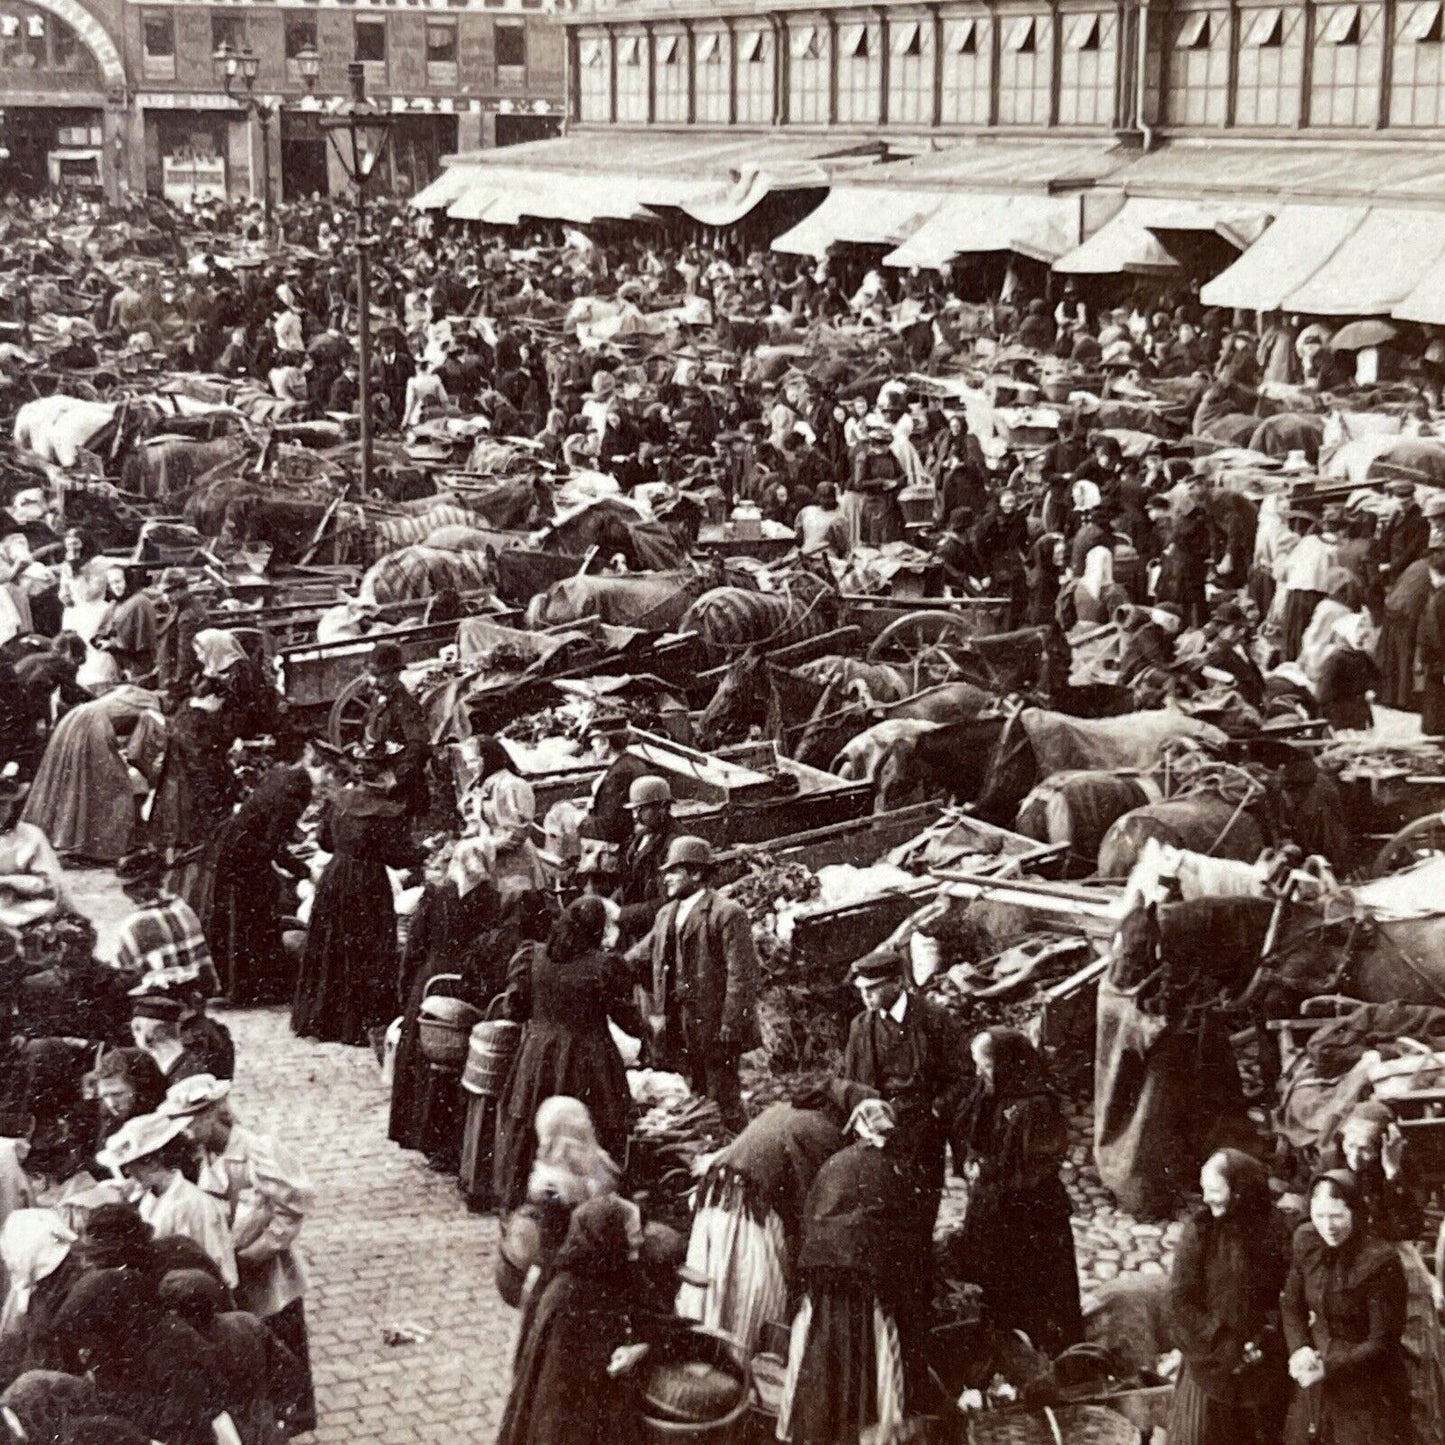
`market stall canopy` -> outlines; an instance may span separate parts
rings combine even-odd
[[[1177,140],[1137,158],[1112,176],[1129,197],[1222,201],[1229,206],[1260,205],[1271,211],[1286,198],[1291,204],[1390,205],[1406,202],[1445,203],[1445,150],[1418,145],[1319,143],[1300,137],[1276,141]]]
[[[939,191],[915,191],[896,187],[835,186],[816,210],[771,242],[774,252],[822,257],[834,243],[878,244],[896,246],[913,235],[941,207],[946,197]]]
[[[772,191],[825,189],[835,177],[877,164],[884,154],[877,142],[850,146],[824,137],[739,140],[735,137],[654,136],[630,138],[584,134],[447,158],[442,175],[412,198],[414,208],[444,209],[451,218],[513,225],[524,216],[581,223],[605,219],[645,219],[653,210],[675,207],[707,225],[727,225],[743,217]]]
[[[1427,269],[1407,296],[1392,308],[1391,314],[1399,320],[1438,324],[1445,324],[1445,255]]]
[[[1178,261],[1159,236],[1188,232],[1214,234],[1241,250],[1259,237],[1268,225],[1268,213],[1256,207],[1225,206],[1215,202],[1129,197],[1121,210],[1094,235],[1055,262],[1054,269],[1062,274],[1166,274],[1178,268]]]
[[[1407,297],[1445,252],[1445,215],[1435,212],[1372,207],[1315,272],[1284,299],[1288,310],[1331,316],[1362,316],[1388,314]]]
[[[1078,198],[1029,194],[1017,195],[971,192],[948,197],[930,219],[903,244],[883,258],[890,267],[938,267],[961,255],[1011,251],[1049,264],[1073,246],[1079,234],[1080,215]]]
[[[1200,299],[1205,305],[1268,311],[1280,310],[1289,296],[1321,268],[1365,219],[1366,207],[1286,205],[1260,239],[1232,266],[1201,288]]]

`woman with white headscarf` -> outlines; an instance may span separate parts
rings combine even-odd
[[[1060,599],[1060,621],[1067,632],[1075,623],[1094,626],[1111,621],[1117,607],[1129,603],[1128,594],[1113,580],[1113,551],[1106,545],[1092,547],[1086,554],[1082,573]]]
[[[524,937],[539,939],[545,936],[549,923],[545,901],[551,880],[532,840],[536,806],[532,786],[508,768],[488,774],[467,796],[462,805],[469,832],[489,837],[495,851],[495,868],[493,877],[502,902],[512,913]]]
[[[388,1136],[404,1148],[421,1150],[433,1168],[454,1172],[459,1162],[463,1110],[457,1078],[431,1069],[420,1049],[418,1020],[423,998],[429,994],[460,998],[482,1010],[504,988],[506,963],[516,943],[516,929],[507,923],[494,879],[496,852],[490,836],[466,836],[456,842],[442,876],[429,880],[412,921],[399,971],[398,996],[404,1013],[394,1075]]]
[[[1375,722],[1370,698],[1383,690],[1383,675],[1373,656],[1377,633],[1367,612],[1349,613],[1334,623],[1330,646],[1326,649],[1318,668],[1315,689],[1321,713],[1335,730],[1369,730]]]
[[[70,1255],[78,1237],[54,1210],[41,1208],[21,1208],[10,1214],[0,1229],[0,1257],[8,1282],[8,1289],[0,1315],[0,1336],[10,1337],[22,1330],[33,1338],[32,1304],[46,1304],[44,1282],[55,1278]],[[52,1303],[58,1305],[64,1291]]]

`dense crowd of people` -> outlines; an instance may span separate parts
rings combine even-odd
[[[938,1413],[940,1367],[931,1329],[941,1278],[969,1282],[994,1333],[1056,1357],[1085,1338],[1065,1163],[1068,1117],[1043,1051],[1013,1027],[969,1031],[912,983],[899,950],[865,952],[849,971],[860,1005],[836,1071],[759,1110],[743,1084],[759,1034],[760,965],[748,914],[718,883],[715,848],[688,830],[668,780],[633,750],[623,710],[594,709],[581,740],[600,772],[566,858],[544,847],[535,789],[497,737],[470,739],[475,768],[459,795],[395,641],[376,634],[357,742],[336,748],[288,708],[274,672],[195,568],[109,551],[69,515],[56,472],[15,467],[0,502],[0,949],[4,949],[0,1246],[9,1288],[0,1325],[0,1416],[16,1440],[265,1444],[315,1427],[296,1239],[313,1199],[302,1169],[231,1106],[234,1048],[207,1005],[286,1005],[299,1037],[378,1049],[392,1028],[390,1136],[498,1212],[521,1325],[501,1445],[619,1440],[638,1434],[640,1371],[675,1347],[680,1319],[710,1326],[746,1364],[778,1324],[789,1330],[776,1433],[796,1445],[903,1439],[910,1416]],[[1315,485],[1320,427],[1256,434],[1276,413],[1319,418],[1332,393],[1395,408],[1401,437],[1426,437],[1441,378],[1440,343],[1402,331],[1363,351],[1334,350],[1323,324],[1227,315],[1153,284],[1109,307],[1010,270],[986,302],[969,268],[899,275],[846,255],[802,263],[734,240],[680,242],[658,233],[486,238],[383,207],[372,300],[386,313],[369,380],[380,430],[411,442],[448,418],[523,447],[551,479],[600,471],[662,519],[679,497],[708,517],[760,516],[837,572],[901,547],[934,572],[942,597],[993,599],[1000,629],[1114,637],[1109,679],[1140,709],[1224,689],[1259,717],[1316,717],[1336,732],[1371,728],[1379,711],[1418,712],[1425,735],[1445,733],[1445,507],[1412,475],[1354,488]],[[1179,1358],[1170,1445],[1395,1445],[1437,1439],[1445,1373],[1417,1196],[1391,1115],[1370,1104],[1350,1116],[1286,1213],[1261,1162],[1231,1147],[1209,1155],[1174,1258],[1167,1312]],[[359,407],[355,298],[344,215],[320,202],[282,209],[284,247],[265,247],[254,208],[144,217],[156,255],[67,249],[60,210],[9,205],[0,226],[22,260],[3,285],[19,341],[104,397],[119,355],[252,386],[296,422],[347,419]],[[728,1143],[701,1161],[686,1229],[652,1218],[629,1195],[630,1067],[639,1060],[712,1103]],[[517,1048],[488,1108],[437,1067],[423,1036],[438,994],[516,1028]],[[1269,483],[1252,495],[1149,431],[1143,397],[1164,401],[1193,437],[1224,421]],[[66,869],[114,868],[134,906],[106,963],[70,900]],[[1041,436],[1014,442],[979,417],[1033,403],[1063,373],[1092,405],[1059,407]],[[1320,808],[1295,839],[1346,871],[1357,839]],[[684,338],[642,367],[617,339],[666,309]],[[962,358],[987,358],[1007,386],[989,397],[946,382]],[[938,1230],[949,1157],[968,1189],[961,1230]],[[376,612],[346,597],[321,638],[365,636]],[[992,1357],[982,1345],[962,1395],[987,1388]]]

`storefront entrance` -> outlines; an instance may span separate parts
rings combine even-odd
[[[327,141],[315,114],[284,111],[280,118],[281,195],[283,200],[289,201],[329,194]]]
[[[455,115],[400,115],[392,127],[390,150],[393,185],[396,195],[412,196],[440,173],[440,157],[456,153],[458,146],[458,127]]]
[[[0,183],[22,194],[37,194],[51,188],[88,191],[101,189],[102,117],[100,110],[39,107],[16,107],[5,109],[0,125],[0,143],[9,153],[0,170]]]
[[[495,118],[495,146],[501,147],[557,137],[561,134],[561,119],[560,115],[514,114],[498,113]]]

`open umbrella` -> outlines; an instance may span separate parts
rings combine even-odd
[[[1350,323],[1341,328],[1330,341],[1330,348],[1336,351],[1357,351],[1381,345],[1393,339],[1398,333],[1397,328],[1389,322],[1378,318],[1371,318]]]

